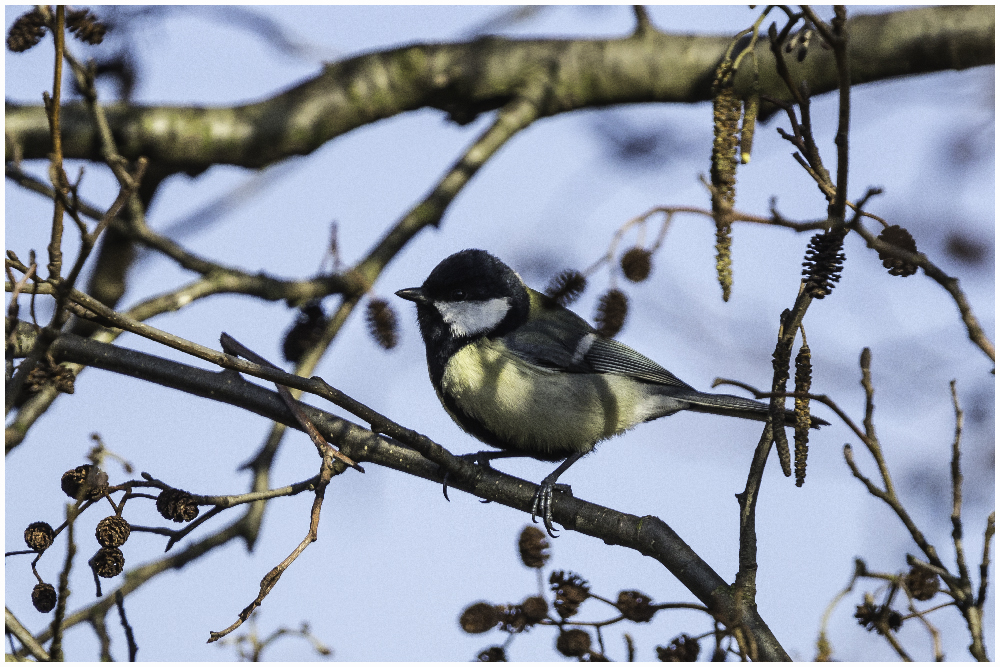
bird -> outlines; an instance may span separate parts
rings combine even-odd
[[[431,383],[445,411],[466,432],[496,450],[469,455],[476,463],[488,465],[490,460],[507,457],[525,457],[562,463],[543,479],[533,499],[531,514],[533,523],[540,516],[548,533],[553,536],[552,498],[557,479],[599,443],[641,424],[684,410],[767,421],[770,405],[742,397],[700,392],[658,364],[619,341],[601,335],[588,322],[552,298],[527,286],[516,272],[495,256],[481,249],[467,249],[446,257],[434,268],[420,287],[401,289],[394,294],[415,304]],[[829,422],[812,416],[813,429]],[[794,424],[794,411],[786,411],[786,417]]]

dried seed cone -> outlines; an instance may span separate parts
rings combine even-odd
[[[648,596],[638,591],[620,591],[616,606],[625,618],[634,622],[649,622],[653,617],[657,611],[651,604],[651,598]]]
[[[164,489],[158,496],[156,502],[156,508],[163,517],[178,523],[190,521],[197,517],[200,511],[190,493],[177,489]]]
[[[857,606],[854,616],[858,621],[859,625],[863,626],[869,631],[873,630],[877,619],[876,607],[867,601],[862,604]]]
[[[538,596],[532,596],[525,599],[520,605],[528,622],[528,625],[533,625],[547,618],[549,606],[544,597]]]
[[[649,250],[638,247],[632,247],[622,255],[620,262],[623,273],[628,280],[638,283],[647,279],[651,272],[651,258],[652,254]]]
[[[855,617],[860,625],[870,632],[874,630],[879,634],[884,634],[884,628],[880,627],[882,623],[891,630],[895,632],[901,628],[903,620],[901,614],[886,605],[875,605],[871,600],[866,600],[863,604],[856,607]]]
[[[526,526],[519,535],[518,548],[520,557],[523,564],[530,568],[541,569],[550,558],[548,551],[550,544],[544,532],[533,526]]]
[[[590,636],[586,631],[578,629],[569,629],[561,632],[557,638],[556,643],[556,649],[565,656],[570,657],[581,657],[590,652],[591,640]]]
[[[72,394],[75,392],[75,375],[69,368],[60,364],[56,364],[52,381],[54,387],[59,393]]]
[[[38,44],[47,31],[44,17],[39,10],[35,9],[20,16],[12,25],[7,38],[7,48],[13,52],[23,52]]]
[[[75,390],[75,376],[71,370],[65,366],[44,359],[33,368],[26,379],[28,391],[36,393],[48,386],[52,386],[61,393],[73,394]]]
[[[92,567],[98,576],[104,578],[112,578],[118,575],[123,571],[125,562],[124,556],[121,550],[116,547],[104,547],[99,550],[92,560]]]
[[[940,582],[937,574],[921,567],[912,567],[910,571],[905,578],[905,583],[907,588],[916,600],[925,601],[929,600],[938,593],[940,586]]]
[[[803,263],[803,275],[806,279],[805,289],[813,298],[820,299],[831,293],[834,287],[834,283],[839,282],[845,256],[842,252],[847,229],[836,229],[817,234],[811,238]]]
[[[511,633],[517,633],[521,632],[529,625],[529,621],[521,605],[504,605],[500,607],[501,617],[500,629],[504,632]]]
[[[911,234],[904,228],[894,225],[883,230],[878,236],[879,240],[883,241],[911,253],[917,253],[917,246]],[[894,257],[879,251],[879,256],[890,275],[905,277],[915,274],[919,267],[916,265]]]
[[[283,342],[283,354],[286,361],[294,363],[298,363],[306,352],[319,342],[327,322],[326,316],[319,301],[311,301],[302,307],[295,323],[285,335]]]
[[[571,269],[567,269],[555,276],[550,282],[544,293],[554,299],[563,306],[567,306],[576,300],[586,289],[587,281],[584,275],[577,271]]]
[[[701,649],[698,640],[685,634],[682,634],[673,639],[667,647],[657,646],[656,651],[658,659],[663,662],[695,662]]]
[[[103,496],[108,486],[108,475],[92,464],[85,464],[63,473],[61,480],[61,487],[65,494],[74,500],[79,497],[83,488],[83,499],[95,500]]]
[[[86,484],[87,474],[91,466],[87,464],[65,472],[62,476],[60,484],[62,489],[66,495],[75,500],[81,489]]]
[[[595,319],[598,334],[607,338],[612,338],[618,334],[624,325],[628,310],[628,300],[626,295],[618,289],[610,289],[600,298]]]
[[[382,298],[374,298],[369,300],[366,310],[366,322],[371,336],[381,347],[387,350],[393,349],[398,343],[398,318],[392,306]]]
[[[795,397],[795,413],[796,417],[795,430],[795,468],[796,486],[802,486],[806,473],[806,462],[808,450],[808,439],[811,422],[808,398]],[[807,344],[803,344],[798,353],[795,360],[795,392],[809,393],[811,386],[811,352]]]
[[[105,518],[100,521],[96,529],[96,539],[102,547],[119,547],[125,543],[130,535],[131,528],[129,523],[121,517],[113,515]]]
[[[86,9],[69,11],[66,16],[66,26],[79,40],[92,45],[96,45],[101,43],[107,30],[107,26],[99,21],[96,16]]]
[[[555,608],[558,614],[564,619],[574,616],[578,611],[580,606],[589,596],[589,586],[586,581],[577,575],[560,571],[550,574],[550,588],[556,593]]]
[[[54,540],[54,532],[51,526],[46,522],[33,522],[24,530],[24,539],[27,546],[31,549],[39,553],[43,552],[51,546]]]
[[[507,660],[504,648],[501,646],[491,646],[480,653],[477,657],[477,661],[482,662],[506,662]]]
[[[40,583],[34,586],[31,595],[32,603],[35,609],[42,613],[49,613],[55,608],[57,601],[57,594],[55,589],[51,584],[45,583]]]
[[[472,634],[480,634],[488,631],[495,627],[501,620],[501,611],[494,605],[484,602],[477,602],[465,609],[461,615],[459,621],[461,628],[466,632]]]

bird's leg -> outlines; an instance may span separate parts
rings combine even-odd
[[[499,451],[481,451],[471,454],[459,455],[457,458],[463,459],[484,467],[490,468],[490,461],[494,459],[516,457],[523,457],[528,455],[515,452]],[[443,493],[446,500],[450,501],[448,494],[448,480],[450,473],[446,471],[443,478]],[[484,500],[480,502],[486,503],[491,502],[488,500]]]
[[[584,456],[584,453],[574,453],[562,463],[550,474],[543,479],[534,497],[532,506],[531,517],[533,522],[537,523],[536,516],[541,516],[547,532],[552,538],[556,537],[552,522],[552,501],[553,491],[557,480],[567,469]]]

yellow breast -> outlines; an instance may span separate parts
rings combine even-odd
[[[624,431],[643,420],[638,413],[647,397],[639,393],[634,382],[620,376],[559,372],[532,365],[511,354],[495,341],[482,339],[461,349],[447,362],[442,380],[443,387],[463,411],[505,442],[508,449],[545,454],[588,452],[599,441]]]

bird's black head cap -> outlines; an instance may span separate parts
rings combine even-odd
[[[421,287],[426,298],[435,301],[484,301],[496,298],[527,299],[527,292],[522,282],[513,270],[500,260],[486,251],[477,249],[467,249],[454,254],[441,261],[430,274]]]

